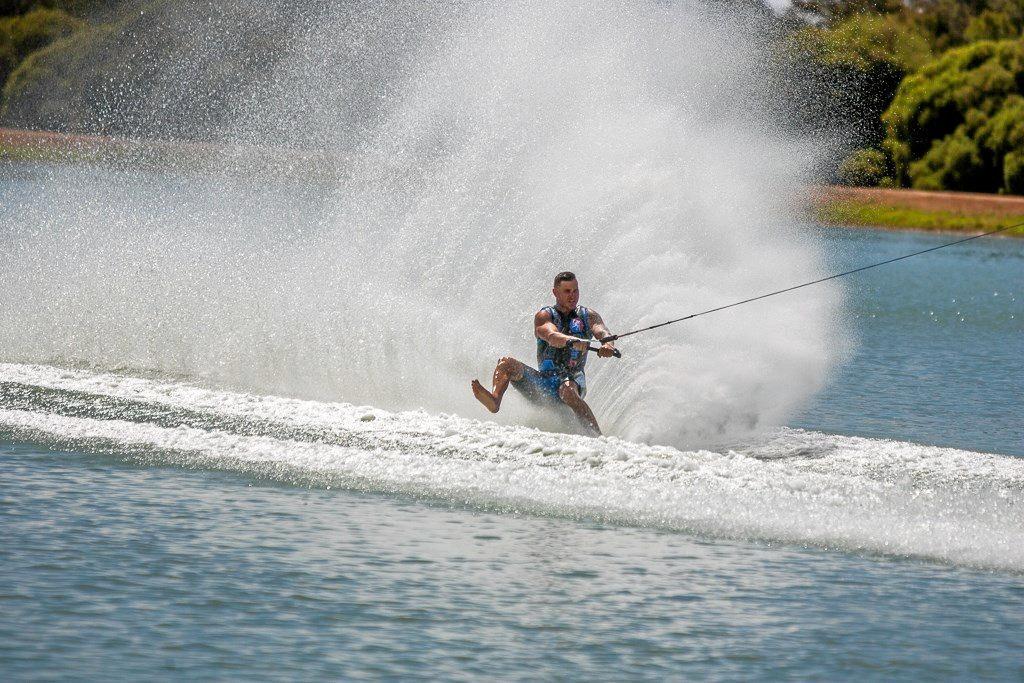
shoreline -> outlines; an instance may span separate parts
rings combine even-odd
[[[47,131],[0,128],[0,161],[15,163],[95,164],[121,168],[133,168],[146,170],[213,171],[238,176],[265,176],[282,179],[297,178],[328,179],[338,175],[342,159],[333,153],[317,150],[197,141],[179,141],[75,134]]]
[[[1016,226],[998,236],[1024,238],[1024,197],[978,193],[836,186],[818,186],[810,189],[809,203],[813,217],[823,225],[884,230],[898,230],[945,233],[966,235],[979,234],[1010,226]]]
[[[330,152],[216,143],[134,139],[44,131],[0,128],[0,161],[111,164],[153,169],[218,169],[236,175],[262,175],[319,177],[328,178],[337,174],[342,160]],[[812,217],[824,226],[962,234],[977,234],[1012,225],[1017,226],[999,236],[1024,238],[1024,218],[1024,197],[978,193],[836,186],[822,185],[809,188],[806,204]]]
[[[940,228],[886,225],[866,224],[838,223],[819,221],[821,227],[827,230],[838,229],[875,231],[880,232],[896,232],[935,235],[944,235],[952,238],[959,237],[982,236],[988,231],[978,229],[956,228]],[[992,239],[1019,239],[1024,238],[1023,234],[1012,229],[1004,232],[988,235]]]

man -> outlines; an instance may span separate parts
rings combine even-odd
[[[529,399],[538,402],[562,402],[570,408],[583,425],[599,436],[601,431],[592,411],[583,399],[586,393],[586,386],[584,370],[587,358],[588,339],[596,338],[600,340],[611,336],[598,312],[578,305],[579,287],[575,274],[565,271],[555,277],[553,289],[556,305],[543,307],[535,316],[534,329],[537,345],[538,369],[534,369],[511,357],[501,358],[493,372],[493,388],[490,392],[475,378],[471,385],[475,396],[492,414],[499,411],[502,398],[510,383]],[[616,353],[613,342],[604,342],[598,351],[599,357],[610,357]]]

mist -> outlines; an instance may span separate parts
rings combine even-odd
[[[552,426],[514,398],[493,418],[471,398],[469,379],[488,380],[496,359],[510,354],[533,365],[532,317],[550,298],[551,277],[560,270],[579,275],[583,304],[600,312],[613,332],[622,332],[820,277],[824,257],[802,223],[798,197],[816,161],[817,141],[789,136],[761,103],[772,96],[771,62],[752,18],[737,10],[655,2],[566,3],[523,2],[425,6],[316,5],[290,15],[283,47],[261,79],[227,81],[228,115],[217,121],[218,138],[230,144],[209,167],[159,171],[89,166],[36,166],[5,190],[0,281],[0,359],[172,375],[234,389]],[[625,357],[588,363],[588,399],[606,432],[629,439],[691,447],[742,438],[786,422],[824,383],[845,352],[840,289],[825,285],[631,337],[619,343]],[[161,64],[167,84],[183,82],[189,65],[230,58],[221,42],[193,40],[184,59]],[[267,149],[281,146],[330,151],[327,168],[277,170]],[[254,7],[220,14],[222,31],[246,36],[265,9]],[[148,90],[145,101],[156,122],[173,91]],[[237,168],[259,166],[267,154],[266,173],[240,173]],[[175,29],[191,36],[184,11]]]

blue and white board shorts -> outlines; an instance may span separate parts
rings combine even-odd
[[[536,402],[543,402],[548,401],[561,402],[558,392],[560,385],[567,380],[571,380],[577,385],[581,397],[586,396],[586,386],[585,375],[582,370],[572,373],[552,371],[548,372],[542,372],[525,365],[523,379],[512,382],[512,386],[522,393],[527,399]]]

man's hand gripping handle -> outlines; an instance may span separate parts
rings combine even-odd
[[[617,349],[612,349],[612,355],[617,358],[621,358],[622,356],[621,351]],[[588,351],[597,353],[601,349],[598,347],[588,345],[587,348]],[[608,337],[600,341],[603,343],[614,341],[614,337]]]

